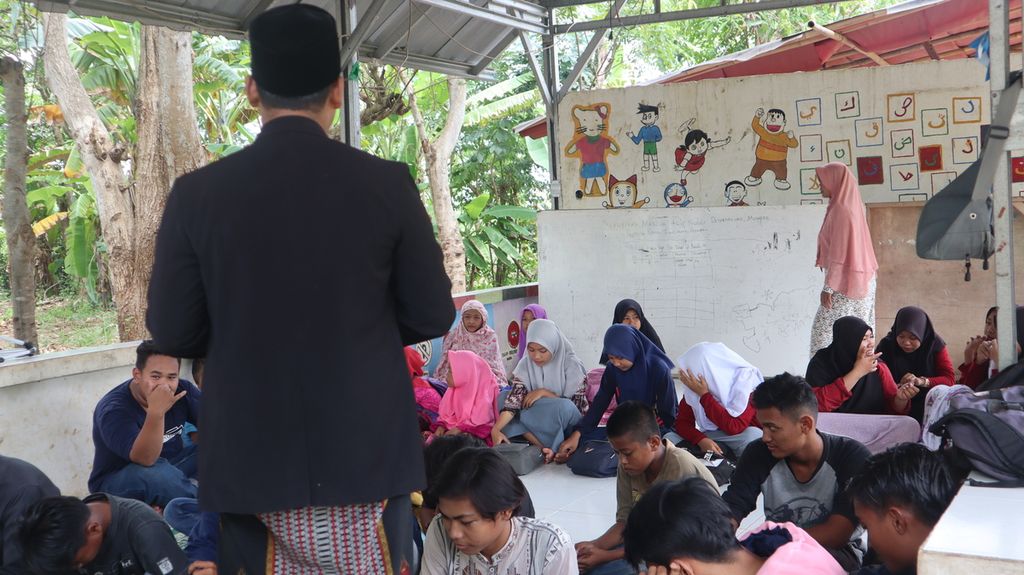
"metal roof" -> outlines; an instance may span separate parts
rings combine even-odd
[[[379,62],[466,77],[489,78],[486,68],[521,32],[543,33],[547,28],[547,10],[533,1],[521,0],[355,0],[356,25],[351,36],[342,40],[357,39],[359,59]],[[295,2],[295,0],[36,0],[35,4],[43,11],[62,12],[71,10],[80,15],[100,16],[236,38],[243,38],[248,25],[255,16],[271,7]],[[312,0],[307,3],[323,7],[338,18],[342,0]]]

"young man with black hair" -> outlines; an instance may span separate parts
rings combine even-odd
[[[622,534],[633,506],[647,490],[657,483],[691,477],[698,477],[717,489],[717,483],[707,467],[686,450],[680,449],[670,442],[663,440],[655,413],[649,406],[637,401],[628,401],[619,405],[608,420],[607,429],[608,440],[619,457],[616,494],[617,504],[616,523],[597,539],[578,543],[576,547],[581,572],[597,575],[614,575],[636,572],[624,559]]]
[[[196,486],[189,480],[197,476],[196,447],[184,447],[182,437],[185,423],[199,421],[200,390],[189,381],[179,378],[180,359],[161,350],[151,341],[142,341],[136,350],[136,360],[131,379],[119,385],[105,395],[96,406],[93,417],[94,464],[89,483],[89,490],[134,499],[162,508],[174,497],[196,497]]]
[[[847,492],[858,518],[867,530],[869,543],[883,562],[882,566],[865,567],[859,571],[859,575],[915,575],[919,549],[957,493],[958,487],[941,455],[931,451],[922,445],[909,443],[896,446],[869,458],[860,473],[850,481]]]
[[[47,497],[60,496],[59,490],[45,474],[33,465],[25,461],[10,457],[0,456],[0,566],[16,566],[21,560],[21,547],[18,535],[18,525],[27,508],[37,501]]]
[[[755,508],[758,496],[764,494],[765,519],[777,523],[791,522],[802,528],[830,552],[848,572],[859,568],[863,555],[860,528],[851,503],[843,491],[847,482],[860,471],[870,454],[866,447],[852,439],[824,434],[816,430],[818,403],[812,389],[802,377],[784,373],[767,380],[755,389],[752,398],[763,433],[762,441],[750,444],[740,458],[728,489],[722,496],[731,508],[737,525]]]
[[[53,497],[40,500],[27,510],[20,529],[20,537],[24,552],[24,562],[29,571],[37,575],[63,573],[78,571],[94,575],[180,575],[186,573],[187,563],[168,526],[153,509],[141,502],[96,492],[83,500],[73,497]]]
[[[577,575],[576,555],[568,535],[560,528],[547,522],[520,516],[520,508],[526,496],[526,488],[510,465],[494,451],[486,448],[464,448],[455,453],[447,462],[437,479],[435,491],[438,501],[438,515],[431,523],[427,533],[421,570],[424,575],[461,575],[465,573],[514,573],[518,575]]]
[[[841,575],[847,574],[829,553],[804,531],[791,523],[777,524],[768,522],[739,542],[736,537],[731,510],[713,486],[698,478],[689,478],[674,482],[665,482],[655,486],[643,496],[629,515],[624,534],[626,556],[633,565],[647,564],[647,575],[675,574],[696,575]]]

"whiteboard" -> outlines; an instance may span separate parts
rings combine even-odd
[[[721,341],[762,370],[766,377],[786,371],[803,375],[809,359],[810,331],[825,276],[814,266],[818,231],[826,211],[823,205],[793,205],[789,206],[613,210],[563,210],[542,212],[538,218],[540,302],[572,343],[588,368],[597,366],[605,331],[611,322],[615,304],[626,297],[637,300],[661,338],[673,361],[699,341]]]

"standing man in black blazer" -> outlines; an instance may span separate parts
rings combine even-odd
[[[409,495],[426,483],[413,394],[401,347],[446,333],[455,318],[450,289],[432,227],[406,165],[383,160],[330,139],[326,132],[342,100],[343,83],[335,21],[327,12],[313,6],[294,4],[266,11],[249,25],[253,75],[246,81],[246,97],[260,112],[264,127],[252,146],[176,180],[159,230],[146,322],[158,347],[177,357],[206,357],[199,473],[201,508],[222,513],[221,573],[287,572],[399,573],[412,540]]]

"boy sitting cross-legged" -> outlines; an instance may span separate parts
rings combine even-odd
[[[628,401],[618,406],[608,421],[607,432],[609,442],[620,458],[617,473],[617,504],[616,523],[596,540],[577,543],[576,548],[581,571],[594,575],[631,574],[636,572],[624,559],[622,534],[631,510],[642,495],[656,483],[691,477],[700,477],[716,488],[717,484],[707,467],[691,454],[662,439],[655,412],[648,406],[638,401]]]

